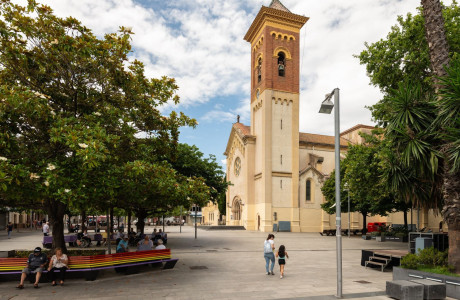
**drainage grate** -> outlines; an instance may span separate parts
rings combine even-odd
[[[217,250],[205,250],[208,252],[217,252]]]
[[[192,270],[196,270],[209,269],[205,266],[190,266],[190,269]]]
[[[358,281],[353,281],[355,282],[363,284],[367,284],[372,283],[364,280],[360,280]]]
[[[229,248],[222,248],[225,250],[232,250]]]

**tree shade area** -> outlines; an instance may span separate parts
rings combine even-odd
[[[204,159],[197,149],[178,143],[180,127],[197,125],[195,120],[174,111],[167,116],[160,114],[159,107],[167,103],[180,103],[176,92],[178,88],[173,78],[146,78],[143,62],[128,59],[132,29],[124,27],[99,39],[86,27],[73,17],[58,18],[49,7],[30,0],[25,8],[10,1],[0,3],[0,95],[0,207],[43,210],[49,215],[52,227],[53,247],[65,248],[63,219],[65,214],[94,211],[105,212],[120,209],[138,216],[143,231],[143,219],[152,212],[168,210],[180,205],[188,207],[193,203],[202,205],[209,200],[218,199],[220,193],[225,193],[226,186],[220,168],[213,158]],[[186,162],[180,154],[187,146],[193,160]]]

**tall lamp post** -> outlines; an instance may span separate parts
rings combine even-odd
[[[330,114],[335,105],[334,117],[335,121],[335,172],[335,185],[336,197],[335,195],[336,203],[336,245],[337,267],[337,298],[342,298],[342,247],[341,224],[341,210],[340,187],[340,117],[339,94],[339,89],[335,88],[331,93],[326,95],[326,99],[322,102],[321,107],[319,113]],[[334,96],[334,104],[331,100],[332,96]]]
[[[344,183],[345,191],[347,191],[348,204],[348,231],[347,229],[348,238],[350,238],[350,229],[351,231],[350,224],[350,203],[349,190],[348,183]]]

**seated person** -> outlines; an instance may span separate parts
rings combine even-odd
[[[22,271],[20,283],[16,288],[23,289],[24,287],[24,281],[30,273],[36,273],[36,279],[34,284],[34,288],[38,288],[38,284],[42,273],[48,261],[46,254],[42,253],[40,247],[36,247],[33,253],[29,255],[26,267]]]
[[[105,245],[107,245],[108,234],[106,230],[105,232],[103,232],[101,233],[102,237],[102,243],[103,247]]]
[[[126,234],[121,241],[118,243],[116,252],[119,253],[128,252],[128,237]]]
[[[167,248],[163,245],[163,242],[160,238],[158,241],[158,246],[155,247],[155,250],[162,250]]]
[[[145,251],[152,250],[153,248],[153,242],[149,239],[148,235],[145,235],[143,240],[140,241],[138,245],[137,251]]]
[[[48,269],[49,273],[48,273],[52,281],[52,285],[56,287],[56,274],[55,270],[58,270],[59,272],[60,285],[64,284],[65,273],[68,268],[68,260],[67,255],[62,253],[62,249],[60,248],[56,248],[55,251],[55,255],[52,256]]]
[[[163,244],[167,244],[167,234],[162,231],[162,229],[159,229],[159,233],[161,240],[162,238]]]

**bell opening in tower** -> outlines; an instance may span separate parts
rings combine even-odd
[[[278,75],[282,77],[286,76],[285,75],[285,54],[283,52],[279,52],[278,55]]]
[[[262,58],[259,58],[258,62],[257,71],[258,83],[260,83],[262,76]]]

